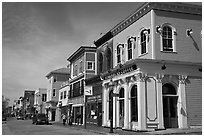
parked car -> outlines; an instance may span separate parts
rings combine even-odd
[[[17,120],[24,120],[25,116],[24,118],[24,115],[21,114],[17,116]]]
[[[35,125],[42,124],[49,124],[48,118],[46,114],[42,113],[41,113],[34,115],[32,119],[33,123],[31,124],[37,124]]]

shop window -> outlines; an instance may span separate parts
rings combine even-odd
[[[137,95],[137,87],[138,86],[134,85],[131,90],[131,121],[134,122],[138,122],[138,110]]]

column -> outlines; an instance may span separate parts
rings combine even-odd
[[[102,121],[102,126],[107,126],[107,98],[108,100],[107,96],[108,98],[107,93],[107,87],[106,89],[105,84],[103,84],[103,89],[102,92],[103,98],[102,102],[103,100],[102,111],[102,119],[103,123]]]
[[[124,99],[125,97],[124,102],[124,129],[129,129],[130,128],[129,125],[129,89],[128,82],[126,82],[124,86]]]
[[[146,75],[145,75],[142,73],[138,73],[137,76],[138,80],[137,78],[137,82],[138,98],[138,130],[146,130],[146,101],[145,86],[145,81]]]
[[[164,129],[164,125],[163,114],[163,103],[162,88],[162,80],[164,76],[165,75],[160,74],[156,74],[156,78],[157,82],[156,84],[157,90],[157,108],[158,122],[159,122],[158,125],[158,129]]]
[[[187,76],[181,75],[179,75],[179,80],[178,95],[178,122],[179,128],[187,128],[187,118],[186,103],[185,88],[185,82],[187,78]]]

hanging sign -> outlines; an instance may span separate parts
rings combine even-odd
[[[92,86],[85,86],[85,90],[83,91],[85,91],[85,95],[93,95],[93,91]]]

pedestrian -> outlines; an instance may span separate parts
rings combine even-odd
[[[62,118],[63,122],[64,127],[65,126],[66,120],[66,116],[67,115],[63,114]]]

